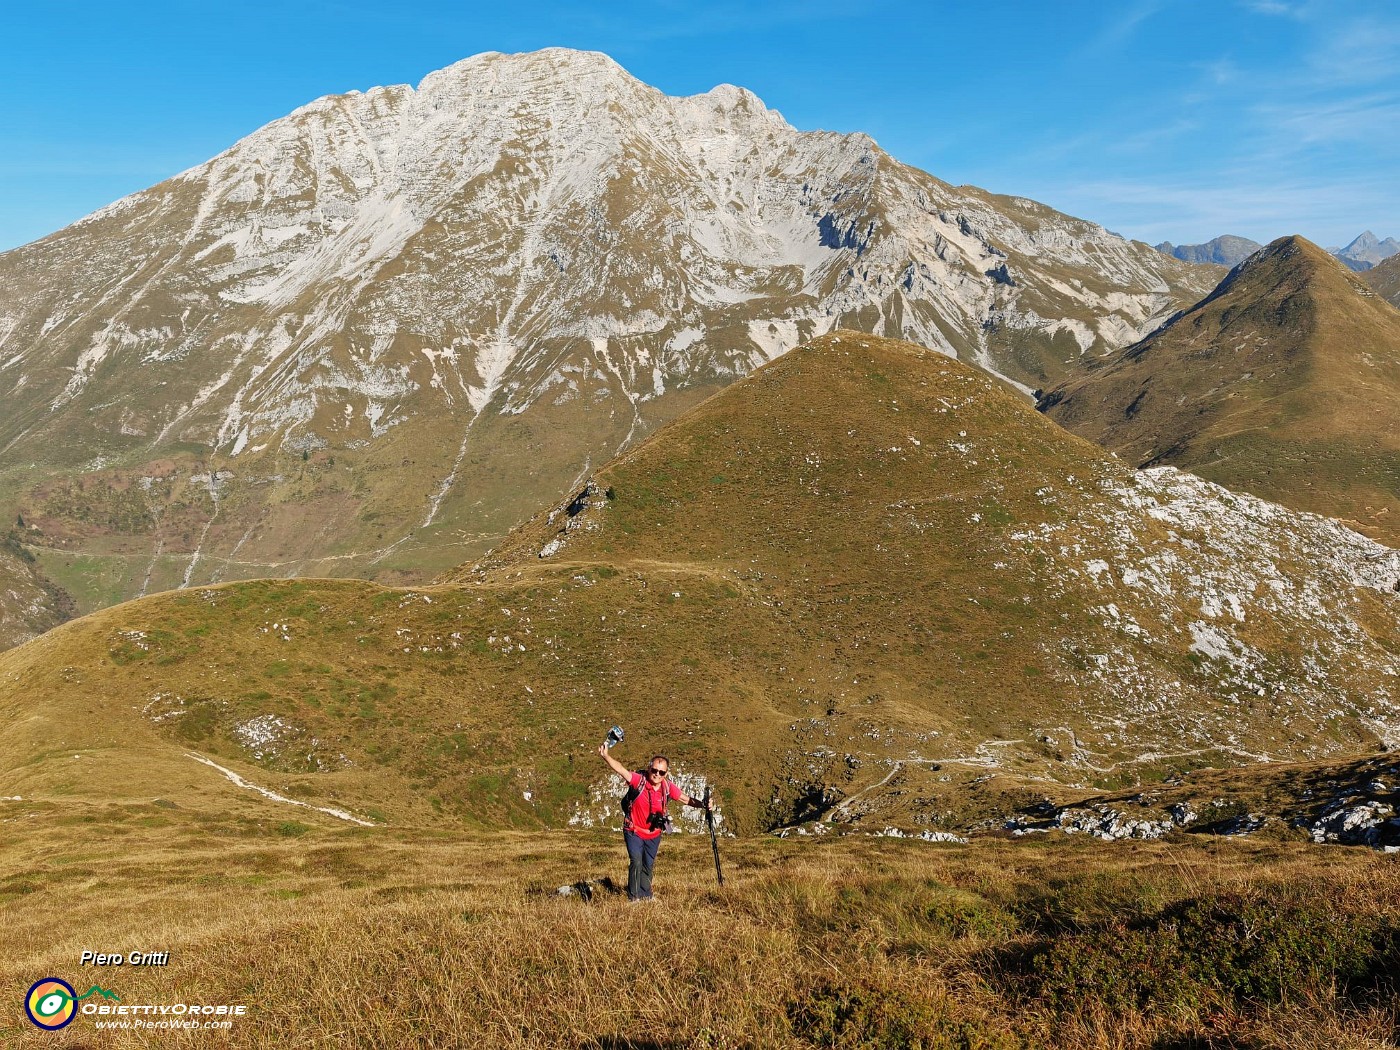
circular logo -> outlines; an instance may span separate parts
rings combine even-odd
[[[59,1030],[71,1023],[76,1013],[76,993],[72,986],[58,978],[46,977],[33,984],[26,995],[25,1006],[28,1017],[36,1026],[48,1030]]]

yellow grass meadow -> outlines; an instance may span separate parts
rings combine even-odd
[[[179,815],[100,812],[38,822],[13,801],[4,807],[0,1043],[7,1047],[500,1047],[504,1048],[935,1047],[1387,1047],[1398,1036],[1394,981],[1400,954],[1400,883],[1394,858],[1361,849],[1204,838],[1108,844],[1071,838],[983,839],[964,846],[850,835],[821,840],[762,837],[723,840],[726,885],[717,887],[708,840],[691,834],[668,837],[658,860],[657,902],[632,906],[608,887],[625,879],[620,835],[601,831],[459,833],[430,830],[320,827],[276,819],[204,824]],[[50,975],[68,981],[80,995],[95,983],[120,1000],[91,996],[81,1004],[229,1004],[247,1008],[227,1029],[98,1028],[118,1016],[83,1013],[58,1033],[42,1031],[24,1017],[24,991]],[[169,952],[166,966],[79,966],[83,952]]]

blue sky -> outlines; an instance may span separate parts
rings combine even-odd
[[[417,0],[400,6],[376,0],[37,1],[0,10],[0,251],[30,241],[212,156],[256,128],[323,94],[410,81],[473,53],[565,46],[607,51],[636,76],[672,94],[691,94],[725,81],[748,87],[800,128],[868,132],[892,155],[947,180],[1030,197],[1141,240],[1191,243],[1229,232],[1261,240],[1297,232],[1330,247],[1368,229],[1400,238],[1400,6],[1392,0],[1173,0],[842,3],[539,2],[485,5]]]

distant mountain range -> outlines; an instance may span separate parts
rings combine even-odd
[[[1400,252],[1400,243],[1394,237],[1387,237],[1384,241],[1378,240],[1370,230],[1364,232],[1343,248],[1334,248],[1328,250],[1354,271],[1363,271],[1371,268]]]
[[[1139,465],[1175,464],[1233,489],[1247,491],[1295,508],[1346,519],[1392,547],[1400,544],[1400,311],[1323,250],[1298,236],[1274,242],[1233,270],[1211,295],[1152,335],[1107,360],[1087,362],[1080,372],[1043,396],[1039,406],[1060,424]]]
[[[1155,246],[1157,250],[1178,259],[1198,263],[1212,263],[1233,268],[1263,246],[1247,238],[1225,235],[1202,244],[1177,246],[1165,241]],[[1391,237],[1380,242],[1371,231],[1366,231],[1344,247],[1326,249],[1354,271],[1365,271],[1400,252],[1400,242]]]
[[[1177,246],[1167,242],[1156,245],[1156,250],[1185,261],[1221,265],[1233,268],[1262,247],[1259,243],[1247,238],[1230,235],[1223,235],[1203,244]]]
[[[0,258],[0,521],[24,517],[40,571],[87,610],[157,590],[246,577],[328,575],[417,581],[483,552],[515,522],[568,490],[581,476],[701,399],[799,343],[839,325],[910,339],[999,373],[1029,390],[1055,384],[1081,357],[1105,355],[1141,337],[1209,290],[1215,275],[1023,198],[952,186],[889,157],[866,136],[796,131],[748,91],[726,85],[688,99],[664,96],[603,55],[557,49],[522,55],[482,54],[407,85],[320,99],[250,135],[214,159]]]

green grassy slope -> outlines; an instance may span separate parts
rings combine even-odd
[[[1081,373],[1046,394],[1040,405],[1053,420],[1136,463],[1166,463],[1189,469],[1210,480],[1297,508],[1344,519],[1390,546],[1400,545],[1400,424],[1394,408],[1400,395],[1400,314],[1331,256],[1300,237],[1280,238],[1235,271],[1209,297],[1157,333],[1105,362],[1090,362]]]
[[[487,559],[434,587],[398,590],[352,581],[257,581],[162,594],[82,618],[0,658],[0,791],[63,806],[178,804],[255,811],[279,808],[198,759],[213,761],[289,798],[388,824],[538,827],[609,822],[617,796],[593,749],[611,722],[628,728],[627,760],[666,750],[689,791],[717,782],[731,828],[753,830],[811,818],[959,828],[1019,804],[1162,777],[1183,768],[1269,758],[1312,759],[1374,751],[1396,734],[1397,612],[1384,551],[1326,522],[1298,519],[1170,472],[1140,476],[1039,416],[980,372],[918,347],[842,331],[792,353],[710,399],[596,474],[584,497],[531,519]]]

